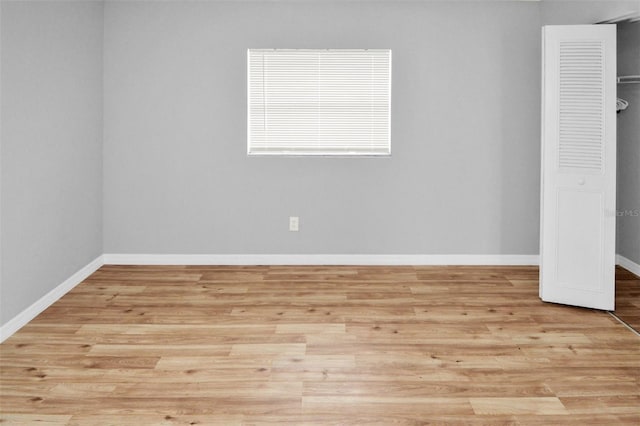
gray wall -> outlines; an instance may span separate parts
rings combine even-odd
[[[106,253],[232,253],[533,254],[538,253],[539,211],[540,7],[536,2],[287,2],[109,2],[105,3],[104,78],[104,248]],[[393,59],[392,158],[247,158],[246,153],[246,49],[252,47],[305,48],[392,48]],[[300,233],[288,232],[289,215],[300,216]]]
[[[1,25],[1,139],[2,145],[0,193],[1,197],[1,290],[2,294],[0,323],[4,324],[102,253],[102,47],[103,5],[99,3],[67,2],[2,2]]]
[[[618,97],[629,102],[629,107],[618,115],[618,160],[617,208],[618,212],[617,227],[617,253],[635,262],[640,264],[640,84],[618,84]],[[640,75],[640,22],[618,25],[618,75]]]

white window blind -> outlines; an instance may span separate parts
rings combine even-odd
[[[388,155],[390,151],[391,50],[300,50],[248,49],[248,153],[270,155]]]

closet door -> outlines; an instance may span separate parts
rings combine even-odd
[[[608,310],[614,310],[615,288],[615,228],[616,124],[615,120],[616,86],[616,25],[581,25],[577,26],[547,26],[543,28],[541,214],[540,298],[545,301]]]

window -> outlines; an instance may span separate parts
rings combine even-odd
[[[254,155],[390,155],[391,50],[304,50],[248,49],[248,154]]]

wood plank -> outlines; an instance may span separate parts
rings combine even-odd
[[[570,414],[560,400],[556,397],[488,397],[478,398],[474,397],[469,399],[475,413],[479,415],[512,414],[560,415]]]

